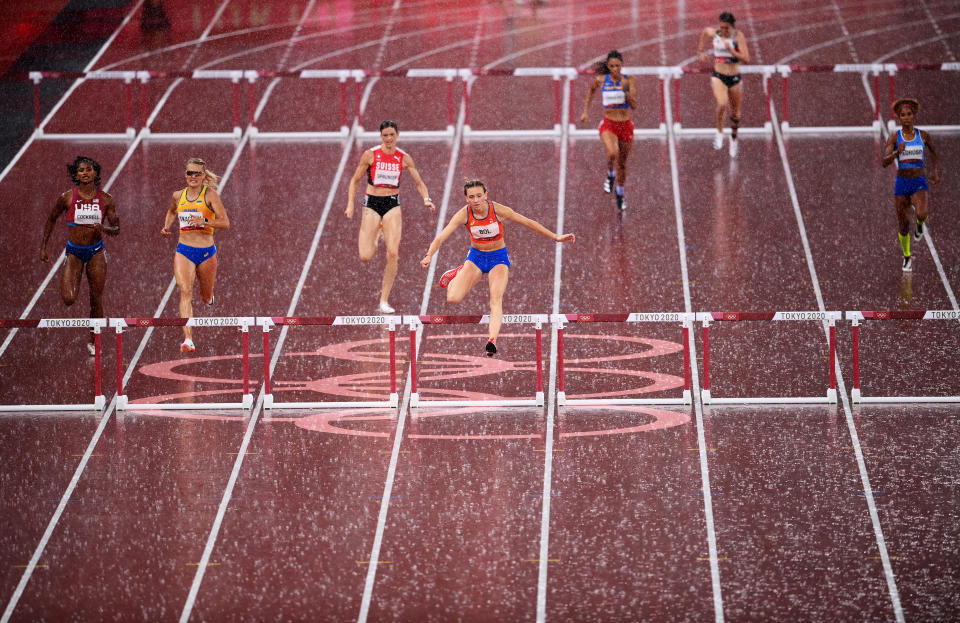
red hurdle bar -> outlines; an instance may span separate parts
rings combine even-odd
[[[678,404],[688,405],[692,403],[691,374],[691,363],[689,347],[689,334],[697,314],[684,312],[659,312],[655,313],[584,313],[556,314],[551,317],[558,333],[558,393],[557,402],[558,406],[595,405]],[[563,336],[565,323],[595,323],[597,322],[628,323],[681,323],[683,351],[683,368],[684,388],[682,397],[648,398],[607,398],[567,399],[565,391],[564,345]]]
[[[863,396],[861,390],[859,324],[866,320],[960,320],[960,310],[881,310],[879,311],[846,311],[846,319],[852,322],[852,335],[853,387],[851,391],[851,399],[853,403],[949,403],[960,402],[960,395],[946,396]]]
[[[410,330],[411,392],[411,400],[410,404],[411,408],[424,407],[504,406],[544,406],[542,358],[542,325],[550,320],[548,314],[504,314],[502,324],[534,324],[536,333],[536,355],[535,359],[536,375],[536,393],[534,398],[526,399],[444,400],[420,400],[418,388],[417,357],[417,332],[423,325],[430,324],[440,325],[489,324],[489,315],[403,315],[403,322],[408,325]]]
[[[262,326],[264,339],[264,408],[270,409],[319,408],[396,408],[399,403],[396,372],[396,326],[402,323],[402,316],[371,315],[369,316],[332,316],[298,317],[276,316],[256,318],[256,324]],[[281,402],[275,401],[271,390],[269,331],[274,326],[290,327],[295,326],[385,326],[389,329],[389,342],[390,394],[388,400],[370,401],[321,401]]]
[[[253,404],[249,381],[249,326],[255,324],[255,317],[201,317],[181,318],[141,317],[139,318],[109,318],[109,325],[115,328],[116,338],[117,410],[125,410],[132,407],[136,409],[177,410],[244,409],[250,409]],[[203,403],[199,402],[183,403],[130,403],[125,391],[123,380],[123,329],[128,328],[183,327],[210,328],[236,327],[242,332],[241,343],[242,354],[243,392],[241,402],[234,403],[226,402]]]
[[[696,314],[697,320],[703,323],[703,359],[704,375],[701,399],[704,404],[757,404],[774,403],[797,404],[824,403],[836,404],[837,399],[835,365],[836,361],[835,322],[843,317],[842,311],[781,311],[779,312],[709,312]],[[711,395],[710,383],[709,342],[709,322],[738,322],[740,321],[819,321],[828,323],[828,380],[829,386],[825,396],[777,397],[754,397],[718,398]]]
[[[43,319],[15,318],[8,319],[0,318],[0,329],[10,328],[16,330],[23,328],[60,329],[89,329],[93,331],[95,352],[94,357],[94,403],[60,404],[28,404],[0,405],[0,412],[23,411],[103,411],[106,405],[106,400],[102,390],[101,355],[101,330],[108,325],[108,320],[104,318],[65,318]]]

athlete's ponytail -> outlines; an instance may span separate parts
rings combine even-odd
[[[597,73],[602,74],[611,74],[610,70],[608,66],[608,61],[612,58],[619,59],[623,64],[623,57],[621,53],[616,50],[611,50],[608,54],[605,60],[598,63],[596,69]]]
[[[194,164],[203,167],[204,176],[203,181],[204,185],[217,192],[218,188],[219,176],[209,169],[205,161],[200,158],[195,157],[189,159],[186,163],[187,165]]]

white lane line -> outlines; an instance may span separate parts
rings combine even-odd
[[[546,620],[551,502],[552,498],[552,470],[556,408],[555,402],[558,360],[558,344],[556,328],[551,322],[550,368],[548,374],[548,389],[545,397],[547,406],[544,454],[544,463],[537,592],[536,619],[538,623],[542,623]],[[561,165],[559,172],[557,200],[557,222],[555,231],[564,233],[566,192],[569,150],[569,127],[567,123],[561,122],[560,158]],[[552,308],[553,315],[559,313],[562,270],[562,260],[564,243],[555,243]],[[569,88],[562,88],[563,98],[561,109],[561,120],[568,119],[572,105]]]
[[[874,497],[847,394],[839,360],[834,364],[838,385],[837,390],[841,398],[847,426],[857,463],[859,473],[881,561],[895,619],[899,623],[906,623],[895,578],[886,545]],[[806,233],[797,193],[793,181],[792,173],[775,108],[771,102],[770,113],[791,201],[809,272],[820,312],[826,310]],[[824,323],[825,336],[829,339],[828,323]]]
[[[12,615],[61,517],[65,508],[83,473],[91,455],[115,409],[116,401],[116,394],[114,394],[72,477],[34,552],[2,617],[0,623],[7,623]],[[142,338],[138,349],[128,365],[124,379],[124,385],[129,380],[143,351],[153,327],[150,327]],[[160,314],[172,292],[172,288],[168,288],[166,294],[155,312],[155,317]]]
[[[105,428],[114,410],[116,402],[116,396],[114,396],[107,408],[81,459],[50,520],[22,575],[20,580],[0,620],[0,623],[7,623],[10,619],[53,533],[66,507]]]
[[[697,432],[698,450],[704,506],[704,515],[708,552],[715,623],[724,623],[723,600],[719,566],[718,547],[712,505],[712,494],[707,456],[708,443],[706,439],[700,390],[698,366],[696,364],[696,346],[691,322],[689,344],[691,367],[691,380]],[[675,216],[677,226],[678,246],[683,288],[685,312],[689,313],[693,311],[690,293],[690,280],[686,257],[686,247],[680,191],[679,168],[676,150],[677,138],[673,129],[674,125],[672,115],[671,90],[669,83],[664,87],[669,153],[671,168],[671,180],[673,192]]]
[[[219,506],[218,511],[210,530],[206,543],[179,620],[183,623],[189,620],[223,522],[224,517],[243,464],[246,452],[263,408],[263,401],[265,388],[261,386],[256,403],[253,410]],[[356,131],[355,123],[345,144],[338,168],[330,187],[321,217],[314,234],[310,249],[305,259],[295,291],[287,312],[288,317],[294,314],[315,256],[335,195],[335,190],[339,185],[343,175]],[[280,356],[289,326],[283,326],[273,350],[270,364],[271,374],[274,369]],[[245,133],[242,141],[231,164],[231,169],[246,142],[249,135]]]
[[[400,451],[407,417],[412,386],[409,380],[405,385],[402,402],[399,407],[398,421],[376,526],[357,621],[363,623],[368,619],[380,558],[381,551]],[[461,102],[444,188],[443,197],[437,219],[435,235],[441,231],[446,223],[446,216],[454,183],[454,179],[463,133],[466,110],[463,102]],[[419,314],[426,314],[430,299],[438,254],[433,257],[427,272],[422,301]],[[417,332],[415,339],[418,351],[422,340],[422,326]],[[407,366],[407,379],[410,379],[411,367]]]
[[[928,3],[924,0],[919,0],[919,3],[938,37],[941,41],[948,57],[951,62],[956,62],[957,58],[953,51],[948,44],[945,34],[929,8]]]

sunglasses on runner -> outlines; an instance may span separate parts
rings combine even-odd
[[[204,172],[202,171],[198,171],[186,170],[185,174],[188,176],[195,177],[202,176]]]

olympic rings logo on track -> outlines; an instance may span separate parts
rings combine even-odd
[[[385,347],[389,339],[384,336],[375,339],[339,342],[304,352],[288,352],[281,358],[295,370],[305,369],[295,360],[305,357],[324,357],[332,360],[351,361],[365,366],[359,371],[326,378],[283,380],[283,369],[274,373],[273,394],[297,392],[337,397],[348,400],[385,400],[389,390],[387,370],[389,354]],[[643,348],[630,352],[567,359],[568,388],[571,375],[600,375],[607,379],[606,391],[566,395],[571,398],[600,398],[666,391],[684,386],[682,377],[614,365],[634,359],[659,357],[682,351],[683,346],[675,342],[634,336],[572,335],[567,340],[586,340],[604,350],[604,344],[616,345],[633,344]],[[505,398],[488,392],[444,387],[444,382],[454,380],[462,387],[464,380],[501,377],[506,373],[532,374],[536,361],[512,361],[471,355],[434,352],[428,346],[419,353],[420,391],[442,400],[485,400]],[[146,376],[178,383],[178,391],[129,401],[129,410],[138,411],[135,404],[187,400],[217,395],[237,395],[241,379],[217,377],[215,370],[230,369],[240,355],[168,360],[142,366],[137,370]],[[323,433],[370,437],[389,437],[396,425],[396,409],[340,408],[309,412],[291,417],[264,417],[262,422],[272,424],[292,423],[300,428]],[[603,419],[611,425],[600,430],[560,431],[560,436],[590,436],[646,432],[686,424],[690,419],[687,411],[618,405],[599,407],[605,414],[617,413],[622,415]],[[516,431],[514,421],[509,434],[484,433],[428,435],[411,429],[409,438],[456,439],[506,439],[537,438],[541,433]],[[486,416],[503,408],[495,407],[462,407],[428,411],[411,415],[413,423],[436,417]],[[245,421],[248,416],[190,413],[187,401],[183,411],[143,410],[148,415],[185,419]],[[486,335],[429,336],[426,340],[479,339]],[[194,384],[220,385],[222,389],[192,390]],[[503,338],[518,339],[534,338],[524,334],[503,334]],[[638,387],[625,387],[631,378],[642,382]],[[212,371],[206,376],[197,373],[196,368]],[[531,418],[530,427],[537,427],[538,418]],[[490,382],[480,380],[480,387],[490,387]],[[581,386],[594,388],[595,384],[584,382]]]

